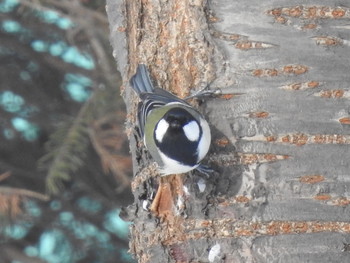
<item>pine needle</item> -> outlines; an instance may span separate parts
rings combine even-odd
[[[48,168],[46,180],[47,192],[54,195],[59,193],[63,189],[64,183],[71,179],[71,174],[77,170],[83,164],[83,160],[86,154],[86,150],[89,143],[89,140],[87,132],[87,124],[89,120],[89,105],[93,97],[82,106],[82,107],[78,114],[69,127],[63,127],[51,135],[47,147],[48,153],[41,158],[38,165],[42,169]]]

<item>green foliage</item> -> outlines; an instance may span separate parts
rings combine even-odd
[[[89,141],[87,129],[88,111],[88,107],[89,101],[82,108],[75,119],[59,128],[51,135],[49,140],[46,145],[47,154],[40,159],[38,164],[40,169],[47,169],[47,175],[46,180],[47,190],[49,194],[56,194],[63,188],[64,182],[71,180],[71,174],[76,171],[83,163]]]
[[[40,159],[38,164],[40,169],[47,170],[46,182],[48,194],[57,194],[63,187],[65,182],[69,181],[73,173],[77,171],[84,163],[86,155],[87,149],[90,143],[89,132],[90,126],[92,121],[102,117],[109,113],[114,111],[121,107],[117,100],[118,90],[113,87],[103,87],[95,91],[92,95],[89,100],[85,102],[76,117],[60,126],[54,133],[50,135],[50,138],[46,144],[46,149],[47,153]]]

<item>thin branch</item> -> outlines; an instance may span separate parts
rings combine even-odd
[[[48,201],[50,196],[36,192],[30,190],[18,188],[8,187],[0,187],[0,194],[11,195],[16,195],[29,197],[38,199],[44,201]]]
[[[9,171],[6,172],[0,175],[0,182],[5,180],[6,179],[11,176],[11,172]]]

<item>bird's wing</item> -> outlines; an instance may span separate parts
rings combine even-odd
[[[144,133],[144,127],[146,119],[148,115],[153,109],[158,108],[167,104],[176,102],[184,104],[189,105],[187,102],[179,98],[167,91],[159,88],[154,87],[150,78],[149,73],[147,68],[144,64],[140,64],[137,69],[136,74],[130,79],[130,83],[132,87],[140,97],[141,101],[138,106],[138,112],[139,126],[142,137]]]
[[[153,109],[158,108],[170,103],[179,103],[190,106],[189,105],[186,101],[185,101],[166,91],[162,89],[156,88],[155,87],[153,93],[142,93],[140,94],[141,102],[139,103],[138,110],[139,125],[141,130],[141,134],[143,135],[143,128],[145,124],[146,119],[148,115]]]

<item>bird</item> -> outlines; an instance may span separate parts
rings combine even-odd
[[[151,80],[147,67],[143,64],[139,64],[135,75],[130,78],[130,85],[140,98],[138,106],[138,124],[141,138],[143,138],[144,144],[153,159],[158,165],[161,176],[186,173],[195,169],[200,170],[204,167],[201,162],[208,152],[211,144],[211,133],[209,125],[202,114],[184,100],[163,89],[154,86]]]

